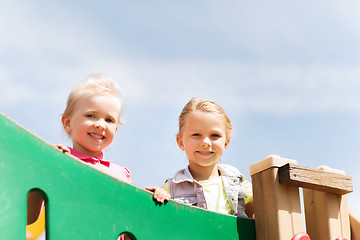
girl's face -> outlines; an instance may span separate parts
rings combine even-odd
[[[181,135],[177,135],[177,142],[179,146],[186,154],[189,161],[190,169],[196,167],[196,168],[203,167],[213,167],[216,165],[223,154],[229,143],[230,139],[226,134],[225,123],[221,116],[215,113],[197,111],[189,113],[181,130]]]
[[[80,101],[72,116],[62,116],[62,122],[65,130],[70,134],[73,144],[73,148],[78,151],[90,156],[95,156],[100,154],[104,148],[111,144],[113,140],[118,127],[118,118],[121,108],[121,103],[116,97],[109,95],[104,96],[85,96],[78,101]]]

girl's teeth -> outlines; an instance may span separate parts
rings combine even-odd
[[[89,135],[91,136],[98,139],[103,139],[103,136],[92,134]]]

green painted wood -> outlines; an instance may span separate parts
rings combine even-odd
[[[165,204],[159,205],[152,200],[152,194],[144,190],[117,180],[94,169],[74,158],[61,152],[54,147],[15,123],[0,113],[0,239],[25,239],[26,214],[26,198],[29,191],[33,189],[41,189],[46,195],[47,239],[55,240],[82,239],[116,239],[119,234],[125,231],[131,232],[136,238],[141,240],[166,239],[171,240],[182,239],[238,239],[255,240],[255,230],[254,219],[243,219],[211,212],[202,209],[191,207],[171,201]]]

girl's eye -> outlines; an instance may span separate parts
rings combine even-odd
[[[107,117],[106,122],[111,123],[115,123],[115,120],[111,119],[112,118],[108,118]]]
[[[202,136],[198,133],[195,133],[191,135],[197,137],[198,136]]]
[[[212,134],[211,137],[215,139],[217,139],[221,137],[219,134]]]
[[[93,118],[95,116],[92,114],[86,114],[86,117],[89,118]]]

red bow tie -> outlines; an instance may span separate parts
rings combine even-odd
[[[82,158],[80,159],[86,162],[88,162],[95,165],[97,163],[99,163],[107,167],[110,167],[110,162],[108,161],[102,160],[94,157],[91,157],[87,158]]]

